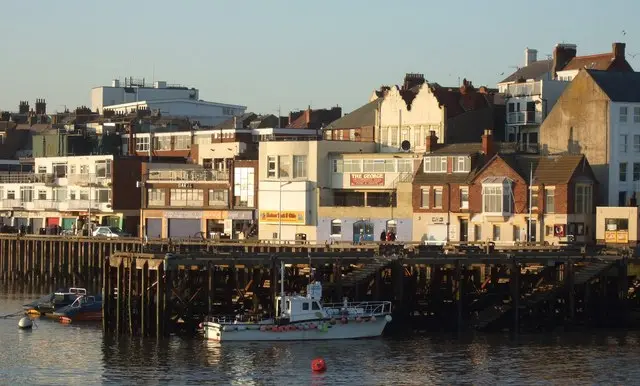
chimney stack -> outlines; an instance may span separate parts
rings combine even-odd
[[[35,111],[36,115],[45,115],[46,113],[46,103],[45,99],[36,99],[35,106]]]
[[[537,52],[539,52],[535,49],[531,49],[527,47],[525,50],[525,66],[528,66],[533,63],[537,61]]]
[[[626,43],[616,42],[612,44],[612,52],[615,59],[624,59],[625,57],[625,51]]]
[[[482,136],[482,152],[489,158],[493,157],[496,153],[495,145],[493,135],[493,133],[491,129],[486,129],[485,131],[484,129],[484,134]]]
[[[576,56],[577,52],[577,46],[574,44],[567,44],[563,43],[561,44],[556,44],[553,53],[553,57],[552,78],[555,79],[558,71],[560,71]]]
[[[404,80],[403,89],[406,90],[410,89],[417,85],[423,84],[425,81],[424,74],[414,73],[407,73],[405,76]]]
[[[431,130],[430,132],[429,130],[429,136],[426,137],[425,148],[426,148],[426,152],[431,152],[436,149],[438,138],[435,131]]]

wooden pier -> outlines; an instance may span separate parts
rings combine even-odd
[[[528,245],[496,246],[470,243],[437,248],[410,243],[384,244],[275,244],[264,242],[223,243],[204,240],[152,240],[0,235],[0,279],[3,285],[26,285],[53,288],[71,285],[85,287],[91,292],[104,294],[104,328],[106,333],[161,336],[179,332],[193,332],[208,314],[234,315],[240,310],[257,314],[272,314],[279,283],[279,265],[282,260],[287,266],[285,286],[287,292],[303,292],[310,279],[322,280],[326,300],[339,301],[345,296],[355,300],[391,300],[394,305],[394,325],[421,330],[456,328],[540,330],[567,325],[627,325],[635,323],[631,317],[640,307],[639,259],[629,250],[607,250],[589,247]]]

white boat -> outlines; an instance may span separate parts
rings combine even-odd
[[[237,319],[213,318],[203,324],[205,338],[216,341],[288,341],[368,338],[381,336],[386,324],[392,321],[391,312],[391,302],[386,301],[372,302],[359,302],[349,303],[345,297],[343,303],[331,304],[321,304],[322,288],[320,281],[307,285],[307,296],[296,295],[285,296],[281,286],[281,294],[278,298],[279,317],[274,319],[268,319],[252,322],[245,322]],[[284,300],[284,308],[281,307]]]

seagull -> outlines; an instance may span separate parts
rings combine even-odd
[[[628,54],[631,58],[635,58],[639,53],[634,53],[636,54]]]
[[[498,75],[504,75],[504,72],[503,72]]]
[[[626,35],[626,31],[624,30],[622,30],[622,35]]]

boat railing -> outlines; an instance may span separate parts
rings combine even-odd
[[[220,324],[248,323],[258,323],[265,319],[258,315],[244,315],[240,314],[238,315],[223,315],[211,316],[207,318],[207,321]]]
[[[390,301],[378,301],[376,302],[350,302],[322,304],[328,315],[333,316],[342,315],[346,313],[349,315],[362,316],[371,316],[391,314],[392,304]]]

